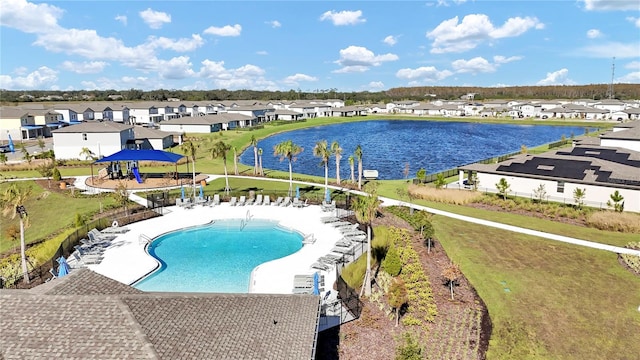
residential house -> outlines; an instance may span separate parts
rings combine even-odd
[[[636,119],[636,121],[619,124],[613,128],[613,131],[600,135],[600,142],[601,146],[622,148],[635,151],[640,152],[640,121]],[[634,171],[640,174],[640,167]]]
[[[126,105],[129,110],[129,120],[130,124],[134,125],[139,124],[156,124],[161,122],[164,118],[164,108],[162,114],[154,102],[134,102],[132,103],[127,103]]]
[[[134,139],[128,140],[126,148],[131,149],[144,149],[163,150],[172,147],[175,143],[182,144],[182,133],[171,133],[141,126],[134,126]],[[178,139],[178,141],[174,141],[174,139]]]
[[[430,103],[420,103],[420,104],[416,106],[411,108],[412,114],[420,116],[436,116],[441,115],[441,107]]]
[[[8,141],[9,134],[14,141],[34,139],[44,136],[44,132],[43,125],[37,125],[35,121],[35,116],[28,111],[20,107],[8,106],[0,106],[0,138]]]
[[[295,120],[299,120],[303,118],[303,114],[292,110],[284,109],[274,109],[266,113],[266,121],[282,120],[289,121]]]
[[[245,127],[254,122],[255,122],[255,119],[245,115],[241,114],[220,113],[220,114],[189,117],[184,117],[173,119],[159,123],[160,130],[167,132],[188,133],[210,133],[225,130],[231,130],[236,128]]]
[[[113,154],[125,148],[128,141],[135,139],[133,126],[110,121],[95,121],[93,122],[84,122],[80,124],[64,127],[53,131],[53,149],[57,159],[82,159],[81,153],[85,147],[92,153],[94,157],[99,158]]]

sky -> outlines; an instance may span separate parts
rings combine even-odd
[[[428,86],[467,86],[490,87],[546,85],[580,85],[618,83],[640,84],[640,0],[502,0],[344,1],[82,1],[78,0],[52,1],[0,0],[0,88],[11,90],[104,90],[153,89],[207,90],[212,89],[322,92],[329,91],[382,91],[397,87]]]

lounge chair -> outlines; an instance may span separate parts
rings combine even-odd
[[[285,207],[289,206],[291,203],[291,198],[289,197],[285,197],[281,204],[280,205],[280,206]]]
[[[231,197],[229,203],[230,206],[236,206],[238,203],[237,197],[233,196],[235,197]]]
[[[326,212],[328,211],[332,211],[336,209],[336,201],[332,199],[331,203],[323,202],[322,205],[322,211]]]
[[[246,201],[246,196],[243,195],[242,197],[241,195],[237,203],[238,206],[244,206],[246,204],[247,200]]]
[[[329,265],[321,263],[322,262],[314,262],[310,267],[313,269],[325,271],[326,271],[332,268]]]
[[[304,237],[302,243],[305,244],[314,244],[316,240],[314,234],[309,234]]]
[[[344,239],[336,242],[335,245],[339,247],[350,247],[354,244],[351,241]]]
[[[114,239],[118,236],[116,235],[110,234],[106,234],[102,233],[95,228],[94,228],[88,232],[88,235],[92,235],[95,239],[104,241],[105,240],[109,241]],[[94,240],[92,239],[90,238],[90,240]]]
[[[335,246],[335,247],[331,249],[331,251],[339,254],[348,255],[354,255],[355,253],[355,247],[347,247]]]
[[[255,201],[255,199],[253,198],[247,198],[245,202],[245,205],[253,205]]]
[[[269,195],[266,195],[264,196],[263,205],[271,205],[270,197]]]
[[[275,200],[277,201],[272,202],[272,205],[277,206],[278,206],[282,203],[283,199],[283,197],[279,197]]]
[[[263,195],[260,194],[256,196],[256,199],[254,203],[252,204],[255,205],[262,205],[263,201]]]
[[[337,217],[333,216],[328,216],[330,217],[323,217],[321,218],[321,222],[327,224],[339,221],[341,220]]]
[[[219,194],[214,194],[213,200],[211,204],[214,205],[219,205],[220,203],[220,198]]]
[[[72,253],[72,256],[77,260],[78,264],[79,264],[83,266],[94,264],[98,264],[103,260],[102,256],[81,255],[78,251]]]

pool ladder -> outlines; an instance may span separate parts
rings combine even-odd
[[[147,236],[143,234],[139,234],[139,244],[142,245],[146,245],[151,243],[152,241],[152,239]]]
[[[246,216],[245,219],[241,219],[240,224],[240,231],[242,231],[246,226],[251,218],[250,210],[247,210]]]

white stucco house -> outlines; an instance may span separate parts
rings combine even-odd
[[[94,157],[98,158],[110,155],[119,151],[125,148],[128,141],[133,141],[135,137],[133,126],[110,121],[92,121],[57,129],[52,132],[53,138],[53,149],[57,159],[78,159],[85,160],[84,155],[80,155],[83,149],[86,148],[90,150]]]
[[[600,143],[602,146],[623,148],[640,152],[640,121],[634,121],[616,125],[611,131],[601,135],[600,138]],[[635,170],[640,173],[640,168]]]
[[[218,113],[220,114],[189,117],[182,117],[165,121],[159,123],[160,130],[167,132],[186,133],[210,133],[225,130],[231,130],[237,128],[242,128],[250,126],[256,119],[242,114],[222,113]]]
[[[163,150],[172,147],[176,142],[180,145],[182,137],[181,134],[175,133],[170,133],[155,129],[139,126],[134,126],[134,139],[127,142],[127,148],[135,150],[136,149]],[[175,138],[179,141],[174,142]]]

